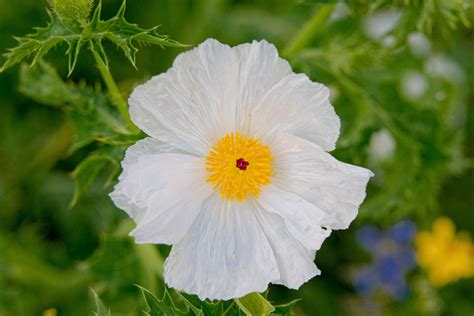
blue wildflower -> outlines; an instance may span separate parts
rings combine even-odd
[[[371,295],[377,292],[381,292],[391,297],[396,300],[400,300],[408,296],[408,287],[406,281],[406,275],[415,265],[415,254],[412,245],[412,241],[416,233],[416,225],[412,222],[408,220],[404,220],[395,224],[385,231],[381,231],[376,227],[372,225],[367,225],[360,228],[356,233],[356,240],[360,246],[372,255],[372,259],[371,263],[362,267],[357,271],[353,280],[353,284],[356,291],[362,295]]]

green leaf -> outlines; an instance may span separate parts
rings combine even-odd
[[[240,308],[246,315],[251,316],[261,316],[268,315],[274,311],[275,307],[266,300],[261,294],[255,292],[247,295],[241,298],[235,299],[235,301]]]
[[[141,291],[146,303],[148,309],[145,313],[150,316],[160,316],[183,315],[190,315],[189,313],[181,310],[176,307],[170,294],[166,288],[166,286],[164,290],[164,295],[162,300],[158,300],[155,295],[146,289],[142,287],[137,285],[137,286]]]
[[[242,316],[243,314],[242,310],[239,307],[234,300],[230,300],[232,301],[221,302],[223,311],[222,314],[222,315],[229,316]]]
[[[80,50],[85,41],[81,36],[80,38],[67,41],[69,47],[66,53],[68,57],[68,77],[71,75],[74,69],[77,62]]]
[[[43,28],[37,28],[35,33],[27,35],[24,37],[15,38],[19,44],[16,47],[9,49],[5,55],[7,60],[0,69],[0,73],[4,71],[18,63],[23,61],[33,55],[31,65],[34,65],[54,47],[60,43],[67,42],[70,47],[74,45],[73,43],[80,40],[81,34],[67,26],[55,12],[48,11],[48,13],[50,20],[47,26]],[[75,50],[71,50],[72,53]]]
[[[110,163],[118,167],[123,151],[122,149],[117,147],[106,146],[101,148],[100,148],[91,154],[80,163],[74,170],[72,174],[75,184],[75,190],[73,198],[70,205],[72,207],[74,206],[82,195],[87,192],[92,183],[102,170]],[[106,183],[111,183],[110,178]],[[115,168],[113,175],[116,175]]]
[[[94,90],[82,84],[67,84],[63,82],[53,67],[44,62],[40,62],[36,67],[21,66],[19,90],[27,96],[40,103],[54,106],[62,109],[73,124],[74,132],[73,141],[69,149],[69,154],[93,142],[98,141],[107,145],[100,148],[85,159],[76,167],[72,174],[75,184],[75,192],[70,207],[74,206],[78,200],[89,188],[100,172],[107,166],[111,164],[113,167],[104,185],[106,188],[113,182],[120,171],[120,166],[119,162],[126,147],[143,138],[143,134],[124,134],[128,131],[119,120],[119,115],[106,96],[99,90]]]
[[[120,8],[115,16],[108,20],[104,21],[100,19],[101,11],[101,2],[99,2],[94,12],[91,22],[92,41],[91,48],[96,50],[101,56],[105,56],[102,44],[103,39],[109,40],[122,50],[128,60],[135,68],[136,54],[139,50],[135,45],[138,43],[145,43],[162,46],[177,47],[185,47],[188,45],[184,45],[163,35],[157,33],[157,27],[146,29],[141,28],[137,25],[129,22],[125,19],[126,1],[124,0]],[[106,65],[106,58],[103,57]]]
[[[96,311],[94,313],[95,316],[110,316],[110,311],[103,303],[100,299],[99,297],[93,289],[91,289],[95,303],[96,307]]]
[[[97,54],[104,65],[108,68],[108,58],[104,48],[102,44],[102,38],[94,38],[89,41],[89,46],[91,50],[97,52]]]
[[[45,28],[36,28],[36,32],[16,39],[19,43],[16,47],[9,49],[5,55],[7,60],[0,69],[2,72],[32,56],[32,67],[55,46],[65,42],[68,46],[66,53],[68,57],[68,77],[72,74],[82,47],[86,44],[92,50],[98,53],[104,64],[108,66],[108,60],[102,43],[105,38],[110,41],[123,51],[127,59],[135,66],[136,54],[139,50],[135,45],[145,43],[162,46],[177,47],[184,47],[188,46],[157,33],[157,27],[146,29],[141,28],[137,25],[129,22],[125,19],[126,1],[123,1],[119,10],[115,16],[108,20],[101,20],[101,2],[98,3],[90,22],[88,18],[92,1],[81,1],[80,6],[70,1],[52,1],[53,11],[48,13],[50,20]],[[71,18],[70,12],[77,17]],[[74,7],[72,11],[67,8]]]
[[[95,99],[91,98],[92,102],[85,107],[79,108],[71,107],[67,107],[64,109],[68,117],[74,123],[75,134],[74,141],[70,149],[71,153],[93,142],[98,139],[112,137],[117,133],[121,134],[126,132],[125,128],[118,120],[116,113],[108,106],[101,106],[100,103],[107,104],[108,101],[105,96],[101,97],[98,94]],[[95,100],[97,103],[91,103]]]
[[[19,86],[19,91],[28,97],[39,103],[47,105],[60,107],[68,103],[77,103],[79,96],[72,88],[63,82],[63,81],[52,66],[44,62],[40,62],[34,67],[29,67],[25,64],[22,64],[20,69]]]
[[[127,147],[132,145],[138,141],[144,138],[146,136],[142,133],[134,134],[124,134],[119,133],[108,136],[99,136],[95,139],[101,143],[116,146],[125,146]]]
[[[201,301],[196,295],[192,295],[181,292],[176,291],[177,294],[185,304],[195,315],[200,316],[218,316],[223,314],[224,307],[222,302],[213,303],[206,301]]]
[[[302,299],[296,299],[286,304],[284,304],[275,306],[275,308],[271,315],[280,315],[287,316],[291,315],[292,310],[294,306],[297,302],[301,300]]]
[[[61,108],[73,123],[75,133],[73,143],[69,151],[72,152],[84,146],[93,142],[97,139],[105,139],[104,143],[116,145],[120,142],[124,145],[130,145],[135,138],[130,135],[130,140],[126,142],[128,130],[120,120],[120,115],[104,93],[99,90],[90,88],[83,84],[64,83],[53,67],[45,62],[41,62],[34,67],[29,67],[23,64],[20,70],[20,80],[19,89],[23,94],[40,103]],[[114,144],[115,137],[117,140]]]

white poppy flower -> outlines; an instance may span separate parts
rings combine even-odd
[[[122,163],[123,171],[111,196],[116,205],[130,215],[138,225],[131,233],[138,243],[173,244],[171,252],[165,263],[164,277],[168,286],[197,295],[202,299],[228,299],[243,296],[253,291],[263,292],[271,282],[296,289],[320,272],[313,262],[315,254],[332,229],[345,229],[356,216],[359,206],[365,198],[365,187],[372,174],[369,170],[338,161],[326,152],[333,150],[339,134],[340,121],[329,101],[329,90],[321,84],[312,82],[303,74],[293,73],[288,62],[280,58],[275,47],[264,41],[230,47],[210,38],[195,48],[178,56],[170,69],[135,89],[129,99],[131,118],[149,137],[130,147]]]

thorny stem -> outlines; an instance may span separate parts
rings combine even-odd
[[[323,5],[320,9],[316,11],[312,17],[306,23],[296,36],[289,43],[286,47],[284,51],[284,56],[289,59],[293,57],[297,52],[306,47],[309,43],[314,37],[321,27],[327,20],[331,15],[335,7],[335,4],[326,4],[328,5]]]
[[[121,115],[127,124],[129,130],[134,133],[138,132],[138,128],[134,124],[131,119],[128,112],[128,107],[126,102],[123,98],[106,64],[102,60],[99,55],[96,51],[92,49],[92,52],[97,66],[108,89],[112,102],[118,109]]]

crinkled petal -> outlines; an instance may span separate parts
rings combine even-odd
[[[275,214],[269,213],[261,208],[257,208],[257,217],[266,236],[271,245],[278,267],[280,275],[280,279],[271,282],[275,284],[281,284],[293,289],[298,289],[304,283],[315,276],[319,275],[320,271],[313,262],[314,252],[310,251],[294,238],[292,234],[288,230],[283,218]]]
[[[214,193],[203,205],[203,209],[184,238],[173,247],[171,252],[165,263],[164,277],[168,286],[193,294],[197,295],[202,299],[216,299],[225,300],[242,296],[255,291],[260,292],[264,291],[270,282],[280,278],[277,266],[272,249],[264,234],[253,209],[249,206],[248,202],[234,203],[222,199],[218,193]]]
[[[255,41],[237,46],[233,48],[236,52],[239,61],[238,94],[237,105],[237,119],[236,126],[238,131],[245,133],[249,131],[250,124],[253,119],[250,114],[262,101],[264,97],[272,88],[276,84],[284,77],[292,72],[291,68],[288,62],[278,56],[278,51],[274,45],[263,40],[261,41]]]
[[[322,228],[324,221],[325,223],[326,214],[316,206],[297,195],[291,192],[287,192],[281,189],[276,184],[272,184],[263,188],[258,200],[258,202],[266,211],[280,215],[283,218],[288,230],[293,237],[304,245],[308,249],[315,250],[319,250],[323,242],[330,234],[331,230]]]
[[[238,68],[237,58],[232,48],[213,39],[209,39],[190,51],[180,54],[176,59],[172,67],[165,73],[154,77],[144,84],[137,87],[131,95],[129,100],[131,117],[137,126],[149,135],[190,153],[203,156],[207,155],[210,147],[214,144],[216,140],[234,129],[235,121]]]
[[[329,101],[329,89],[321,84],[313,82],[304,74],[290,74],[278,82],[265,96],[262,102],[251,114],[253,122],[250,134],[256,135],[271,142],[268,138],[279,132],[287,132],[309,140],[327,151],[333,150],[339,134],[340,126],[340,121],[333,107]]]
[[[212,188],[206,181],[205,163],[203,158],[176,153],[148,153],[137,157],[134,152],[144,148],[143,144],[131,146],[124,161],[124,171],[120,177],[119,183],[115,187],[111,197],[117,206],[125,210],[137,223],[137,227],[131,233],[139,243],[158,243],[173,244],[180,240],[189,228],[201,209],[201,204],[212,192]]]
[[[123,210],[133,219],[137,222],[145,215],[145,209],[139,207],[134,203],[123,193],[124,185],[125,184],[120,181],[127,177],[129,167],[137,162],[141,156],[146,155],[164,153],[185,153],[177,149],[176,149],[167,144],[155,139],[148,137],[137,142],[128,148],[125,154],[125,156],[121,164],[123,170],[119,177],[119,183],[114,187],[114,191],[110,193],[110,196],[118,208]]]
[[[306,140],[293,135],[282,133],[276,137],[271,145],[274,162],[274,175],[272,182],[284,191],[293,193],[313,204],[319,209],[326,213],[321,222],[322,226],[334,229],[345,229],[356,216],[360,205],[366,196],[366,186],[369,179],[373,174],[370,170],[338,161],[319,146]]]

